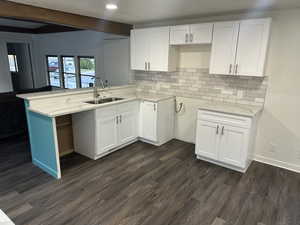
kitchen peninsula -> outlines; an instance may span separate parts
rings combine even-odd
[[[93,104],[93,89],[59,91],[19,95],[18,97],[23,98],[25,102],[32,158],[34,164],[53,176],[58,179],[61,179],[60,156],[64,155],[61,151],[60,147],[65,145],[64,142],[71,142],[68,139],[74,139],[74,151],[84,155],[93,159],[97,159],[123,147],[139,139],[155,145],[160,145],[174,138],[174,97],[161,95],[148,95],[137,93],[135,85],[128,85],[124,86],[108,88],[99,90],[104,99],[110,99],[110,101],[100,104]],[[58,123],[66,123],[65,115],[72,115],[68,117],[74,124],[66,141],[64,135],[60,136],[59,127]],[[92,120],[87,120],[87,116],[95,116]],[[165,123],[159,123],[162,119]],[[88,141],[87,145],[83,144]],[[89,139],[93,136],[93,140]]]

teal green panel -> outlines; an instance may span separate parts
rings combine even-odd
[[[28,126],[30,141],[31,150],[32,156],[32,160],[34,164],[56,178],[59,178],[60,172],[57,166],[57,156],[56,151],[54,131],[52,118],[33,112],[28,110],[29,104],[26,100],[25,103]]]

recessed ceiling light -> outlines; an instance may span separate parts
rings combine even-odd
[[[106,9],[111,10],[115,10],[119,7],[115,4],[111,3],[107,4],[106,5]]]

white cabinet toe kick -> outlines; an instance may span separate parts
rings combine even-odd
[[[91,111],[84,112],[73,115],[73,125],[74,145],[75,151],[92,159],[98,159],[107,155],[139,140],[158,146],[163,144],[174,138],[174,98],[156,102],[135,100],[135,101],[120,104],[101,108]]]

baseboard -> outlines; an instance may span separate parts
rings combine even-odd
[[[60,177],[57,172],[40,161],[34,158],[33,157],[32,163],[38,167],[43,170],[57,179],[60,179]]]
[[[289,170],[295,172],[300,173],[300,166],[295,164],[288,163],[281,161],[266,157],[258,155],[255,155],[254,158],[255,161],[263,163],[277,167]]]

